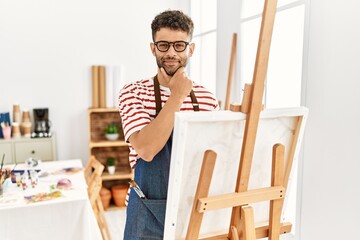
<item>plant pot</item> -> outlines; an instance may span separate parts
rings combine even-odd
[[[115,172],[115,166],[107,166],[107,167],[109,174],[113,175]]]
[[[119,134],[117,133],[114,133],[110,134],[105,134],[106,139],[113,141],[118,139],[119,138]]]
[[[100,196],[104,209],[107,209],[109,207],[112,195],[110,190],[104,187],[102,187],[100,191]]]
[[[115,205],[120,207],[124,207],[125,205],[125,201],[129,186],[124,184],[122,185],[116,185],[112,187],[112,193]]]

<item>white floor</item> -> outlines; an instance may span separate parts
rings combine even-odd
[[[120,210],[114,210],[106,211],[105,214],[106,219],[109,226],[111,236],[112,240],[123,240],[123,234],[125,223],[125,217],[126,209],[122,209]]]

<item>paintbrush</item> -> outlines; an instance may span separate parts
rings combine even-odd
[[[146,199],[146,198],[144,194],[140,188],[134,180],[131,180],[129,183],[131,188],[133,188],[137,194],[141,199]]]
[[[15,168],[17,165],[17,163],[16,163],[10,173],[10,176],[12,174],[15,169]]]
[[[0,178],[2,175],[2,170],[5,156],[5,154],[3,154],[3,156],[1,164],[0,173]]]

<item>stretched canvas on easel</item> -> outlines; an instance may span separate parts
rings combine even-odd
[[[217,153],[217,159],[209,193],[209,196],[234,192],[235,188],[242,141],[244,132],[246,115],[240,112],[220,111],[218,112],[181,112],[176,115],[173,139],[172,160],[171,159],[169,186],[165,225],[164,239],[181,239],[185,238],[197,185],[204,153],[207,149],[211,149]],[[256,141],[249,185],[249,189],[270,186],[272,146],[278,142],[285,146],[285,161],[289,160],[291,145],[295,143],[294,156],[296,160],[298,154],[307,114],[307,108],[299,108],[264,110],[261,114]],[[199,236],[228,231],[231,215],[231,208],[205,212]],[[268,213],[268,204],[258,203],[254,205],[256,223],[267,219]],[[300,131],[295,140],[294,133],[300,127]],[[302,121],[298,121],[298,117],[303,117]]]

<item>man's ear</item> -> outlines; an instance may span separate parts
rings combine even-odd
[[[153,55],[154,57],[155,55],[155,51],[156,51],[154,43],[151,42],[150,45],[151,51]]]
[[[195,43],[191,43],[190,45],[189,43],[189,56],[191,57],[193,55],[195,48]]]

